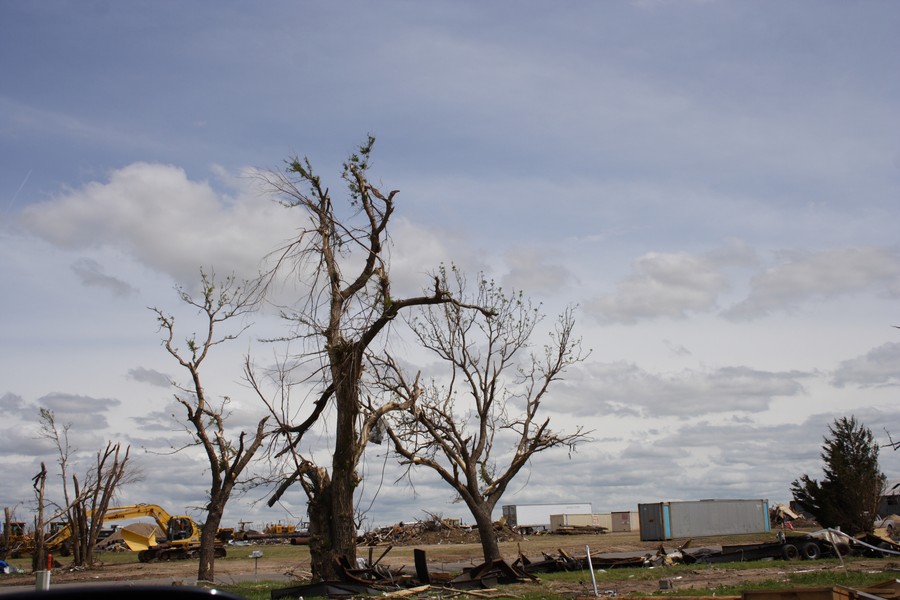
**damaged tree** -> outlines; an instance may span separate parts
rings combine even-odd
[[[586,358],[578,339],[573,337],[574,315],[570,307],[560,317],[540,356],[529,352],[530,339],[543,316],[519,293],[506,294],[497,284],[481,279],[471,304],[492,308],[491,317],[455,304],[426,308],[421,316],[410,323],[420,344],[448,363],[448,383],[422,389],[416,381],[410,382],[390,356],[378,363],[381,387],[404,401],[405,411],[391,413],[385,421],[387,433],[404,464],[428,467],[450,485],[469,508],[479,530],[485,563],[501,558],[492,522],[492,511],[514,477],[537,454],[562,445],[571,450],[589,434],[580,427],[570,434],[550,430],[550,419],[540,414],[551,384],[560,377],[564,370]],[[466,280],[453,269],[455,292],[464,299]],[[446,270],[441,269],[440,286],[449,288]]]
[[[226,426],[228,397],[224,397],[221,403],[214,403],[208,398],[201,382],[200,369],[209,352],[214,346],[237,338],[248,326],[243,323],[236,332],[224,333],[217,331],[232,321],[241,319],[255,308],[258,297],[256,285],[238,285],[232,276],[217,284],[215,276],[201,271],[202,295],[198,300],[184,290],[178,289],[179,296],[184,303],[197,309],[203,321],[204,331],[199,338],[194,333],[185,340],[187,352],[180,350],[175,343],[175,318],[154,307],[160,328],[164,333],[164,347],[190,375],[190,386],[173,385],[178,389],[174,398],[185,408],[187,419],[186,428],[193,438],[193,446],[200,446],[205,453],[210,469],[210,484],[206,518],[201,528],[198,574],[198,581],[214,581],[214,564],[216,552],[216,536],[227,503],[239,478],[261,446],[267,434],[265,427],[268,417],[260,419],[251,435],[241,430],[236,440],[227,436]],[[244,364],[245,378],[253,380],[249,357]]]
[[[47,471],[44,463],[42,461],[40,472],[32,479],[37,508],[34,523],[34,549],[32,555],[32,570],[37,571],[44,570],[46,562],[47,556],[44,531],[45,525],[45,491]]]
[[[386,248],[388,225],[395,208],[396,189],[386,194],[371,183],[367,172],[374,138],[370,137],[343,166],[342,177],[349,189],[349,206],[335,207],[330,193],[307,159],[291,159],[285,172],[270,172],[260,175],[264,183],[286,207],[300,210],[302,223],[299,235],[278,252],[272,274],[291,268],[306,289],[300,301],[282,313],[292,324],[291,340],[301,341],[308,346],[297,362],[322,365],[310,377],[319,383],[314,404],[305,420],[296,424],[292,410],[287,407],[289,385],[285,383],[284,373],[278,374],[280,406],[271,400],[267,402],[283,436],[283,447],[278,456],[288,458],[288,470],[268,502],[271,507],[291,485],[299,481],[308,499],[311,562],[314,576],[324,579],[336,579],[339,559],[355,562],[357,529],[353,495],[360,481],[357,468],[372,428],[385,413],[400,407],[393,403],[363,411],[361,397],[364,384],[364,360],[373,342],[402,311],[413,306],[444,304],[454,301],[437,279],[431,294],[403,299],[393,297]],[[330,471],[301,452],[300,439],[322,416],[327,406],[333,403],[334,421],[329,426],[334,437]]]
[[[109,442],[103,451],[97,453],[95,465],[88,476],[83,489],[76,475],[71,476],[76,500],[68,510],[68,519],[72,534],[73,564],[83,564],[92,567],[95,563],[94,552],[101,532],[105,515],[114,496],[120,485],[136,479],[136,474],[131,472],[128,466],[130,447],[126,447],[123,454],[120,445]]]
[[[64,544],[72,553],[74,566],[94,566],[94,552],[108,507],[120,486],[140,479],[140,473],[129,465],[130,446],[125,448],[123,453],[120,444],[108,442],[104,450],[97,452],[94,466],[87,471],[82,482],[77,474],[69,472],[70,450],[68,439],[69,425],[63,425],[61,433],[57,427],[54,412],[43,408],[40,412],[42,436],[52,440],[56,444],[63,487],[64,504],[60,509],[59,515],[65,515],[66,527],[47,540],[54,548]],[[67,537],[60,541],[59,536]],[[68,483],[71,478],[71,489]]]

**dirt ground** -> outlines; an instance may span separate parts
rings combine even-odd
[[[237,581],[279,579],[290,585],[291,581],[304,580],[309,574],[309,556],[306,546],[261,546],[266,558],[255,565],[249,554],[255,547],[237,547],[229,550],[229,559],[216,561],[216,583],[225,584]],[[540,560],[545,552],[554,556],[560,549],[573,556],[584,556],[588,545],[592,554],[625,552],[656,553],[659,542],[641,542],[635,533],[611,533],[602,535],[580,535],[576,536],[544,535],[511,539],[501,542],[502,553],[508,562],[513,562],[520,552],[534,560]],[[135,561],[122,564],[109,563],[92,570],[72,570],[62,558],[62,566],[54,570],[51,577],[55,584],[117,581],[128,582],[151,580],[157,584],[190,584],[196,582],[197,561],[179,561],[143,564]],[[409,545],[401,545],[397,540],[381,562],[395,568],[403,567],[412,573],[414,547],[426,550],[432,570],[459,570],[466,565],[478,565],[481,561],[480,545],[457,535],[444,534],[428,539],[412,540]],[[730,568],[726,565],[708,566],[678,573],[678,577],[670,581],[676,590],[705,589],[728,585],[740,585],[756,581],[786,579],[790,572],[842,568],[817,562],[800,561],[796,562],[773,561],[771,567],[747,570]],[[602,572],[597,580],[600,592],[621,596],[659,591],[661,579],[670,579],[663,570],[658,578],[627,580],[604,585]],[[846,568],[851,570],[884,571],[886,580],[897,577],[900,563],[883,559],[849,561]],[[591,581],[588,575],[585,581],[547,584],[555,591],[571,596],[592,595]],[[770,541],[772,535],[695,540],[690,547],[713,547],[723,544]],[[0,575],[0,586],[33,585],[36,577],[32,574]],[[378,558],[386,546],[373,548],[373,558]],[[680,541],[665,542],[666,550],[673,550]],[[359,557],[368,557],[369,549],[360,547]]]

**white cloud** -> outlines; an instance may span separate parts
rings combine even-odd
[[[592,363],[570,371],[555,391],[554,410],[581,416],[592,414],[653,417],[674,416],[685,418],[718,413],[759,413],[768,410],[774,398],[800,396],[805,392],[800,380],[807,376],[797,372],[768,372],[740,366],[701,370],[687,370],[666,374],[649,372],[632,363],[617,362],[613,363]]]
[[[684,253],[666,254],[653,252],[643,255],[634,261],[632,267],[634,274],[619,284],[616,293],[599,297],[587,302],[585,308],[587,312],[606,322],[634,323],[640,320],[665,316],[675,318],[686,318],[690,313],[704,312],[714,309],[720,294],[730,288],[727,279],[714,263],[707,258],[692,256]]]
[[[872,290],[896,297],[900,291],[900,253],[894,248],[862,247],[836,248],[816,252],[804,251],[781,252],[778,264],[752,279],[750,295],[745,299],[723,313],[730,318],[745,319],[759,317],[777,310],[790,310],[800,303],[815,300],[824,300],[861,291]]]
[[[832,378],[832,383],[838,387],[844,387],[848,385],[857,385],[863,387],[889,385],[895,386],[900,384],[900,343],[888,343],[875,348],[863,356],[843,361],[835,371]]]
[[[616,293],[600,296],[586,302],[585,309],[603,322],[632,324],[642,320],[663,317],[685,319],[692,315],[715,311],[725,293],[737,287],[729,268],[748,268],[759,263],[755,253],[742,242],[735,242],[731,246],[714,250],[701,255],[650,252],[632,262],[632,275],[619,283]],[[779,251],[776,256],[778,263],[752,278],[746,298],[722,311],[721,315],[734,320],[758,318],[776,311],[791,311],[806,302],[827,300],[869,290],[891,298],[900,295],[900,253],[895,248],[877,247],[850,247],[816,251]]]
[[[166,273],[182,284],[194,284],[202,267],[249,278],[258,274],[261,259],[295,233],[297,212],[290,212],[248,185],[234,197],[220,195],[206,182],[191,181],[184,170],[170,165],[135,163],[111,172],[106,183],[94,182],[77,189],[65,191],[52,200],[26,206],[21,213],[21,222],[31,232],[61,247],[72,249],[83,249],[108,246],[120,249],[147,266]],[[81,274],[86,276],[83,264]]]
[[[432,291],[434,275],[442,264],[448,267],[452,264],[462,267],[467,272],[476,272],[485,268],[484,260],[470,242],[461,236],[434,226],[415,222],[404,216],[395,214],[390,222],[391,234],[390,261],[393,292],[406,296],[418,296],[425,290]]]
[[[35,403],[38,407],[48,409],[54,413],[58,429],[71,424],[72,431],[87,433],[105,430],[109,425],[107,415],[122,405],[119,400],[110,398],[97,398],[75,394],[65,393],[53,393],[40,397]]]
[[[552,247],[544,248],[517,246],[507,251],[504,256],[504,261],[508,269],[502,278],[504,285],[523,292],[530,297],[539,297],[566,289],[576,279],[572,271],[565,265],[558,261],[558,257],[553,252]]]

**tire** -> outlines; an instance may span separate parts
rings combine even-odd
[[[849,544],[844,542],[840,542],[835,544],[835,546],[838,552],[839,556],[843,557],[849,555],[851,552],[851,548]]]
[[[784,560],[792,561],[799,559],[800,555],[798,548],[792,544],[787,544],[782,547],[782,556]]]
[[[821,550],[817,543],[813,542],[807,542],[802,546],[801,553],[803,558],[807,560],[815,560],[819,558],[821,554]]]

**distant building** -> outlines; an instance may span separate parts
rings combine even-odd
[[[900,515],[900,480],[887,481],[885,491],[880,500],[878,507],[878,515],[884,517],[896,514]]]

